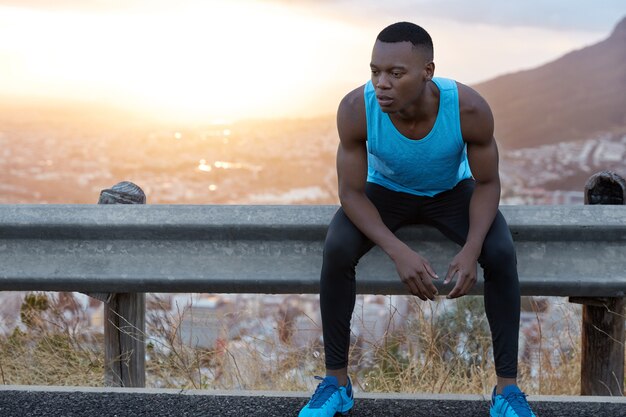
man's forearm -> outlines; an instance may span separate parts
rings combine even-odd
[[[340,197],[342,207],[348,217],[359,230],[393,259],[397,252],[406,246],[403,242],[396,237],[383,222],[378,211],[374,205],[365,194],[354,192],[350,192]]]

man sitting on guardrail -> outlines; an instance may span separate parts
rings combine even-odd
[[[516,384],[520,306],[520,294],[514,246],[507,224],[498,208],[500,193],[497,146],[493,136],[494,120],[488,104],[476,91],[453,80],[434,77],[433,49],[431,37],[424,29],[412,23],[400,22],[387,27],[378,36],[373,48],[371,63],[371,80],[346,95],[339,106],[337,120],[340,143],[337,156],[337,168],[341,206],[330,224],[325,244],[321,280],[320,298],[327,373],[308,402],[300,412],[300,417],[332,416],[338,413],[347,414],[353,407],[352,387],[347,372],[351,317],[356,297],[355,267],[359,259],[376,244],[394,261],[401,280],[413,294],[423,300],[434,300],[438,292],[432,280],[439,278],[427,260],[396,237],[394,232],[406,224],[429,224],[462,247],[449,265],[444,284],[458,278],[447,298],[465,296],[476,282],[478,261],[485,271],[484,299],[486,312],[492,334],[497,383],[492,393],[491,417],[534,417],[525,397]]]

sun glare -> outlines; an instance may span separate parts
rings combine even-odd
[[[106,101],[110,103],[144,109],[164,117],[191,119],[281,116],[309,112],[320,104],[317,99],[325,95],[317,90],[320,83],[338,75],[332,65],[322,63],[324,48],[336,41],[340,34],[353,30],[346,25],[320,17],[308,16],[298,9],[266,3],[246,1],[187,3],[184,8],[153,12],[99,13],[56,11],[40,11],[4,8],[0,20],[0,34],[6,41],[0,41],[0,64],[7,67],[5,82],[9,91],[46,96]]]
[[[179,2],[128,0],[122,4],[79,9],[44,7],[0,7],[0,88],[6,97],[38,97],[110,104],[165,119],[198,122],[247,118],[307,117],[333,113],[343,94],[367,80],[373,34],[384,25],[400,19],[417,19],[433,33],[436,42],[437,75],[456,78],[465,83],[477,82],[505,73],[542,64],[605,34],[520,27],[508,27],[444,20],[425,16],[368,14],[359,18],[334,4],[323,2],[292,2],[264,0],[183,0]]]

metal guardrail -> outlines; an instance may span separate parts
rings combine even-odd
[[[337,207],[331,206],[206,206],[158,205],[0,205],[0,290],[31,290],[109,292],[318,293],[322,247],[327,226]],[[509,223],[516,245],[521,286],[523,295],[602,297],[625,297],[626,290],[626,206],[502,206],[501,210]],[[363,259],[358,268],[357,290],[361,293],[407,294],[406,289],[397,277],[393,263],[376,247]],[[437,231],[429,227],[418,226],[402,229],[399,236],[430,260],[436,271],[442,274],[458,249]],[[480,280],[471,294],[483,294]],[[446,294],[453,287],[439,285],[440,294]]]
[[[337,206],[196,206],[174,205],[105,205],[0,205],[0,290],[71,291],[111,294],[105,307],[105,380],[108,385],[143,386],[145,381],[143,336],[146,292],[277,293],[318,293],[324,234]],[[502,211],[509,224],[516,246],[521,288],[523,295],[569,296],[586,305],[583,317],[583,349],[597,352],[600,347],[607,353],[584,356],[580,379],[587,392],[602,396],[607,384],[617,384],[608,393],[623,392],[623,369],[615,371],[615,366],[623,368],[624,349],[623,308],[626,291],[626,205],[586,205],[582,206],[502,206]],[[375,247],[358,265],[357,292],[371,294],[409,294],[398,278],[392,262]],[[423,226],[414,226],[401,229],[399,236],[427,258],[438,273],[443,274],[458,248],[434,229]],[[445,287],[438,281],[439,294],[447,294],[455,283]],[[470,293],[482,294],[482,279]],[[137,329],[133,334],[122,333],[121,327]],[[114,364],[122,357],[127,358],[123,364]]]

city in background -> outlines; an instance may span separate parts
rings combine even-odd
[[[82,8],[73,3],[55,8],[0,0],[0,22],[30,22],[46,27],[53,17],[66,19],[67,27],[46,41],[39,32],[26,36],[23,25],[4,24],[0,46],[0,64],[7,68],[0,82],[7,94],[0,101],[0,204],[96,204],[100,191],[122,181],[133,181],[146,192],[148,204],[338,204],[335,157],[338,141],[333,112],[342,94],[367,79],[368,49],[381,23],[390,23],[407,10],[407,2],[397,1],[376,20],[364,12],[375,10],[369,2],[347,20],[341,13],[356,9],[355,2],[258,2],[240,1],[221,8],[219,1],[208,2],[236,25],[247,25],[265,34],[253,41],[250,31],[240,30],[230,49],[211,50],[217,41],[200,18],[189,29],[176,22],[171,40],[156,27],[170,23],[171,7],[162,1],[151,11],[146,33],[159,32],[163,61],[147,35],[136,35],[128,47],[117,44],[119,34],[108,39],[100,32],[84,38],[70,29],[90,33],[85,21],[103,25],[114,20],[130,37],[133,17],[142,16],[144,3],[137,0],[129,10]],[[447,21],[440,14],[424,15],[435,41],[438,75],[456,77],[477,89],[490,103],[495,114],[502,184],[502,204],[582,204],[585,179],[600,170],[611,170],[625,176],[626,164],[626,10],[592,16],[579,26],[548,12],[539,21],[498,8],[489,16],[464,15]],[[244,356],[250,344],[273,347],[253,360],[274,362],[277,349],[310,349],[313,355],[321,355],[321,329],[316,296],[268,296],[212,294],[183,295],[149,294],[149,315],[173,317],[178,340],[191,346],[228,351],[239,370],[226,367],[209,371],[208,387],[228,373],[239,375],[233,386],[251,387]],[[409,297],[385,297],[360,295],[354,318],[354,344],[363,346],[359,367],[372,366],[370,346],[379,346],[391,332],[410,333],[415,319],[456,310],[456,302],[440,301],[433,306],[421,306]],[[580,311],[560,298],[527,302],[522,316],[521,355],[532,363],[546,334],[563,350],[571,349],[572,334],[563,332],[564,319]],[[82,313],[66,308],[67,320],[80,316],[81,331],[102,333],[102,304],[76,293],[66,305],[79,305]],[[20,315],[24,293],[0,293],[1,332],[8,335],[25,326]],[[466,55],[463,45],[453,47],[453,37],[470,28],[469,41],[494,40]],[[267,17],[272,28],[254,26],[250,9]],[[164,340],[148,339],[154,350],[166,347]],[[511,45],[531,44],[514,56]],[[304,24],[300,38],[289,35],[297,29],[296,22]],[[122,50],[122,58],[109,51],[108,42]],[[419,13],[403,17],[421,23]],[[193,11],[199,4],[189,0],[185,6]],[[230,33],[231,27],[219,26],[212,28]],[[145,49],[145,60],[132,54]],[[327,54],[329,42],[335,42],[334,52]],[[482,72],[468,72],[475,62]],[[505,32],[507,19],[513,19],[512,28]],[[228,62],[214,60],[220,53]],[[118,78],[106,79],[107,70]],[[422,1],[424,11],[432,3]],[[318,28],[328,24],[326,34]]]

